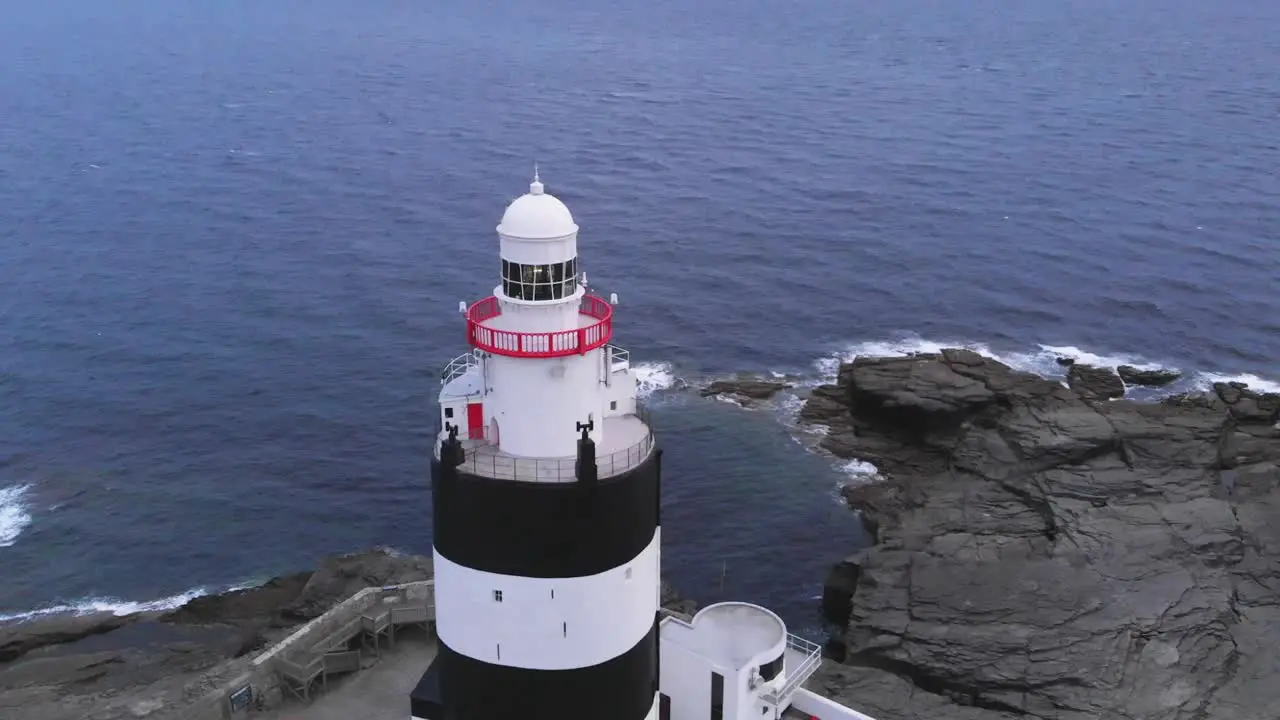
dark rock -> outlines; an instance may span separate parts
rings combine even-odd
[[[55,615],[24,622],[0,626],[0,663],[9,662],[37,648],[71,642],[95,635],[107,633],[134,621],[135,618],[107,613],[94,613],[83,615]]]
[[[661,581],[660,605],[667,610],[683,615],[691,616],[699,610],[695,601],[682,597],[667,581]]]
[[[297,597],[283,612],[286,617],[299,620],[307,620],[317,617],[362,589],[430,579],[433,575],[432,560],[427,557],[403,554],[384,549],[377,549],[359,553],[329,556],[311,576]]]
[[[1213,387],[1214,393],[1221,401],[1227,405],[1232,416],[1238,420],[1248,423],[1273,424],[1280,420],[1280,393],[1260,393],[1250,390],[1245,383],[1215,383]]]
[[[757,401],[770,399],[779,392],[792,386],[789,383],[754,379],[737,379],[733,380],[717,380],[701,390],[700,394],[705,397],[720,395],[734,397],[750,401]]]
[[[1067,379],[1068,385],[1086,399],[1095,400],[1104,400],[1123,397],[1125,393],[1125,387],[1124,382],[1118,374],[1110,369],[1078,364],[1072,364],[1068,372]]]
[[[805,422],[828,425],[838,422],[842,419],[849,417],[848,388],[836,385],[823,385],[813,389],[802,408],[800,414],[800,419]]]
[[[1101,389],[1080,393],[973,355],[948,351],[930,357],[855,360],[840,369],[850,389],[847,418],[828,406],[821,413],[842,419],[829,432],[823,446],[875,462],[886,479],[849,489],[844,495],[875,527],[877,544],[837,564],[824,587],[823,612],[843,625],[844,665],[829,663],[810,684],[878,720],[933,718],[1083,720],[1111,717],[1175,720],[1227,717],[1269,719],[1280,704],[1280,599],[1280,433],[1280,398],[1226,383],[1205,395],[1187,395],[1157,403],[1094,400],[1113,395],[1118,376],[1111,374]]]
[[[851,412],[855,417],[900,435],[922,438],[934,433],[954,431],[963,421],[991,406],[995,400],[995,394],[987,387],[934,356],[915,356],[903,358],[860,358],[852,365],[854,370],[849,376]]]
[[[861,552],[846,558],[832,567],[824,584],[821,606],[823,618],[827,623],[843,628],[848,624],[852,607],[852,596],[857,586],[861,568]]]
[[[278,619],[283,611],[294,603],[313,575],[311,570],[273,579],[260,586],[208,595],[192,599],[182,606],[161,616],[160,621],[181,624],[211,624],[253,622],[273,622]]]
[[[1181,375],[1180,371],[1163,369],[1141,369],[1127,365],[1122,365],[1117,368],[1117,373],[1125,384],[1150,387],[1163,387],[1179,379]]]

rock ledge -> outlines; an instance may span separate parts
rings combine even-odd
[[[801,417],[830,426],[822,445],[835,454],[875,462],[886,481],[845,492],[875,531],[877,544],[838,563],[828,581],[822,607],[838,630],[845,663],[831,664],[812,683],[878,720],[937,718],[964,720],[1142,718],[1177,720],[1274,718],[1280,700],[1280,498],[1280,397],[1225,383],[1204,395],[1182,395],[1156,404],[1112,399],[1106,390],[1076,391],[964,350],[946,350],[939,354],[899,358],[860,358],[841,367],[837,384],[816,389]]]

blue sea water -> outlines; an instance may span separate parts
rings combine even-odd
[[[598,290],[620,294],[618,339],[640,364],[667,455],[664,543],[666,573],[694,598],[737,597],[769,603],[799,628],[815,623],[814,601],[828,564],[866,542],[853,515],[833,501],[834,490],[867,470],[813,453],[794,423],[795,398],[752,412],[680,388],[734,372],[790,374],[811,385],[832,374],[837,358],[966,343],[1023,368],[1053,374],[1055,354],[1175,366],[1187,372],[1179,390],[1230,377],[1276,389],[1280,374],[1280,5],[1270,0],[1063,0],[627,1],[197,0],[0,0],[0,617],[58,605],[131,608],[313,565],[322,554],[379,545],[429,552],[428,436],[439,367],[466,347],[457,301],[482,298],[498,280],[495,226],[505,204],[526,189],[534,162],[580,222],[583,266]]]

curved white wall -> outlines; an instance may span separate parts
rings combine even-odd
[[[499,446],[504,453],[525,457],[550,458],[576,456],[579,433],[576,429],[576,422],[586,422],[590,415],[594,416],[595,428],[591,435],[598,444],[603,441],[602,427],[605,387],[600,380],[603,359],[600,348],[586,354],[550,359],[511,358],[496,355],[487,359],[489,393],[485,399],[485,417],[495,419],[500,427]]]
[[[503,259],[522,264],[550,264],[564,262],[578,256],[577,237],[576,233],[562,238],[548,240],[540,239],[535,240],[514,238],[500,235],[500,254]]]
[[[596,575],[578,578],[525,578],[478,571],[454,563],[434,552],[436,629],[441,641],[457,652],[478,660],[518,668],[556,670],[594,666],[630,651],[653,627],[660,600],[660,528],[649,545],[629,563]],[[496,602],[493,591],[502,591],[502,600]]]

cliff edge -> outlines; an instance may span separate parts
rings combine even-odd
[[[1238,384],[1219,384],[1212,393],[1175,397],[1158,403],[1113,399],[1089,373],[1074,373],[1071,388],[961,349],[903,358],[860,358],[841,367],[837,383],[815,390],[801,417],[830,427],[822,444],[836,455],[874,462],[882,473],[880,482],[845,489],[847,502],[862,513],[877,543],[837,564],[827,581],[823,611],[838,628],[844,663],[829,663],[809,685],[880,720],[995,720],[1198,719],[1273,720],[1280,700],[1280,504],[1280,395],[1260,395]]]

